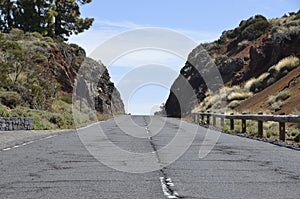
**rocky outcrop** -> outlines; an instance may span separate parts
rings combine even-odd
[[[48,63],[43,67],[48,67],[51,72],[60,84],[62,90],[68,93],[72,93],[75,80],[77,76],[78,71],[80,68],[86,56],[85,51],[80,47],[74,44],[68,45],[62,43],[57,46],[57,48],[53,48],[49,50],[48,59]]]
[[[74,91],[74,87],[78,84],[75,84],[79,82],[81,88],[79,89],[81,93],[76,93],[79,95],[84,96],[88,104],[97,110],[98,112],[106,114],[117,113],[124,113],[124,106],[118,91],[110,80],[109,74],[105,66],[101,63],[94,60],[90,58],[86,57],[85,52],[82,48],[74,44],[69,45],[62,43],[56,48],[51,49],[49,54],[48,63],[46,67],[50,67],[49,68],[52,74],[55,77],[62,87],[61,88],[64,92],[71,93]]]
[[[249,54],[250,54],[250,62],[248,76],[256,76],[262,73],[267,71],[271,66],[275,64],[280,60],[285,57],[292,55],[300,57],[300,48],[299,50],[300,42],[300,29],[293,29],[295,30],[285,32],[284,34],[277,34],[270,36],[259,46],[255,47],[251,46]]]
[[[207,53],[201,45],[200,45],[189,54],[188,60],[185,65],[181,70],[179,76],[172,85],[170,95],[165,104],[165,109],[167,116],[174,117],[180,117],[188,115],[194,107],[196,105],[205,98],[205,94],[208,89],[215,90],[219,89],[223,84],[220,78],[219,72]]]
[[[300,22],[300,11],[297,13],[291,13],[290,16],[284,16],[283,18],[268,20],[262,16],[258,15],[240,23],[239,27],[228,31],[224,31],[219,40],[213,42],[200,45],[191,52],[185,65],[180,72],[180,77],[177,78],[171,88],[171,91],[165,105],[165,110],[168,116],[179,117],[188,115],[198,103],[202,102],[206,97],[206,93],[208,90],[207,81],[203,81],[206,77],[205,73],[199,73],[199,67],[209,71],[211,69],[206,67],[206,63],[200,63],[203,56],[202,50],[205,49],[215,63],[222,78],[223,83],[228,87],[236,85],[244,85],[249,79],[258,77],[263,73],[267,72],[269,68],[285,57],[292,55],[300,58],[300,30],[299,26]],[[196,99],[185,93],[186,87],[182,82],[187,81],[194,91]],[[191,59],[195,62],[191,65]]]
[[[98,112],[108,114],[117,114],[124,113],[124,106],[120,96],[119,91],[115,88],[114,83],[110,82],[110,77],[108,71],[104,65],[90,58],[86,58],[82,64],[78,73],[78,78],[76,78],[76,96],[84,98],[91,108],[95,108]]]

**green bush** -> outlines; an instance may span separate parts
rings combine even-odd
[[[14,108],[22,103],[22,98],[17,92],[9,91],[7,92],[0,92],[0,100],[2,104],[10,108]]]
[[[269,97],[268,102],[270,105],[275,104],[273,103],[283,101],[287,99],[291,96],[291,93],[288,91],[282,91],[276,94],[277,95],[271,96]]]
[[[59,100],[63,100],[61,101],[66,102],[68,104],[72,104],[73,103],[72,100],[72,96],[66,95],[58,97],[61,99]]]
[[[56,113],[51,116],[49,120],[51,123],[55,124],[58,128],[63,129],[72,128],[74,124],[73,119],[73,117],[71,113],[65,112],[67,113],[61,113],[63,114]]]
[[[1,104],[0,105],[0,117],[10,117],[10,113],[6,107]]]
[[[296,142],[300,142],[300,133],[298,133],[294,138],[295,143]]]
[[[257,38],[266,32],[266,31],[270,26],[269,22],[268,21],[264,16],[260,15],[256,15],[254,18],[252,17],[245,21],[243,21],[240,23],[239,30],[240,33],[238,37],[238,41],[241,41],[246,40],[251,41]]]

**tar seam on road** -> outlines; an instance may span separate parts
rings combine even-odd
[[[40,141],[52,138],[58,136],[56,135],[53,135],[49,136],[35,140],[26,142],[18,145],[16,145],[12,147],[8,147],[1,150],[0,151],[0,152],[9,151],[9,150],[18,148],[22,146],[24,146]]]
[[[171,179],[172,178],[167,177],[167,175],[164,170],[164,168],[163,167],[160,171],[162,175],[162,177],[160,177],[160,181],[163,193],[167,198],[185,198],[181,196],[180,196],[174,188],[174,184]],[[153,153],[155,153],[157,159],[160,164],[161,164],[161,161],[159,156],[157,152],[157,149],[154,143],[153,143],[151,131],[149,130],[148,123],[145,116],[144,118],[143,116],[144,121],[146,128],[145,126],[146,131],[149,136],[148,137],[150,143],[153,150]]]

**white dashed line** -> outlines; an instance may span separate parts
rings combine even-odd
[[[19,147],[28,145],[34,143],[38,141],[40,141],[52,138],[57,136],[59,135],[50,135],[52,136],[47,136],[47,137],[39,139],[32,141],[30,141],[23,143],[22,144],[11,147],[10,147],[0,150],[0,152],[3,151],[10,151],[8,150],[19,148]]]
[[[171,178],[167,178],[167,179],[163,177],[160,177],[160,180],[163,193],[166,197],[171,199],[172,198],[179,198],[179,196],[177,192],[175,191],[173,191],[169,188],[172,186],[173,188],[174,184],[172,182]]]

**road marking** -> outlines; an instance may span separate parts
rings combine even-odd
[[[28,145],[34,143],[38,141],[40,141],[52,138],[57,136],[59,135],[52,135],[42,138],[32,141],[30,141],[23,143],[19,145],[14,145],[16,146],[6,148],[1,150],[0,151],[10,151],[8,150],[19,148],[19,147]]]
[[[179,194],[177,192],[170,189],[171,185],[173,188],[174,184],[171,179],[171,178],[160,177],[160,180],[163,193],[166,197],[171,199],[174,198],[179,198]]]
[[[49,136],[48,136],[44,138],[38,139],[40,140],[44,140],[52,138],[58,136],[56,135],[51,135]]]

